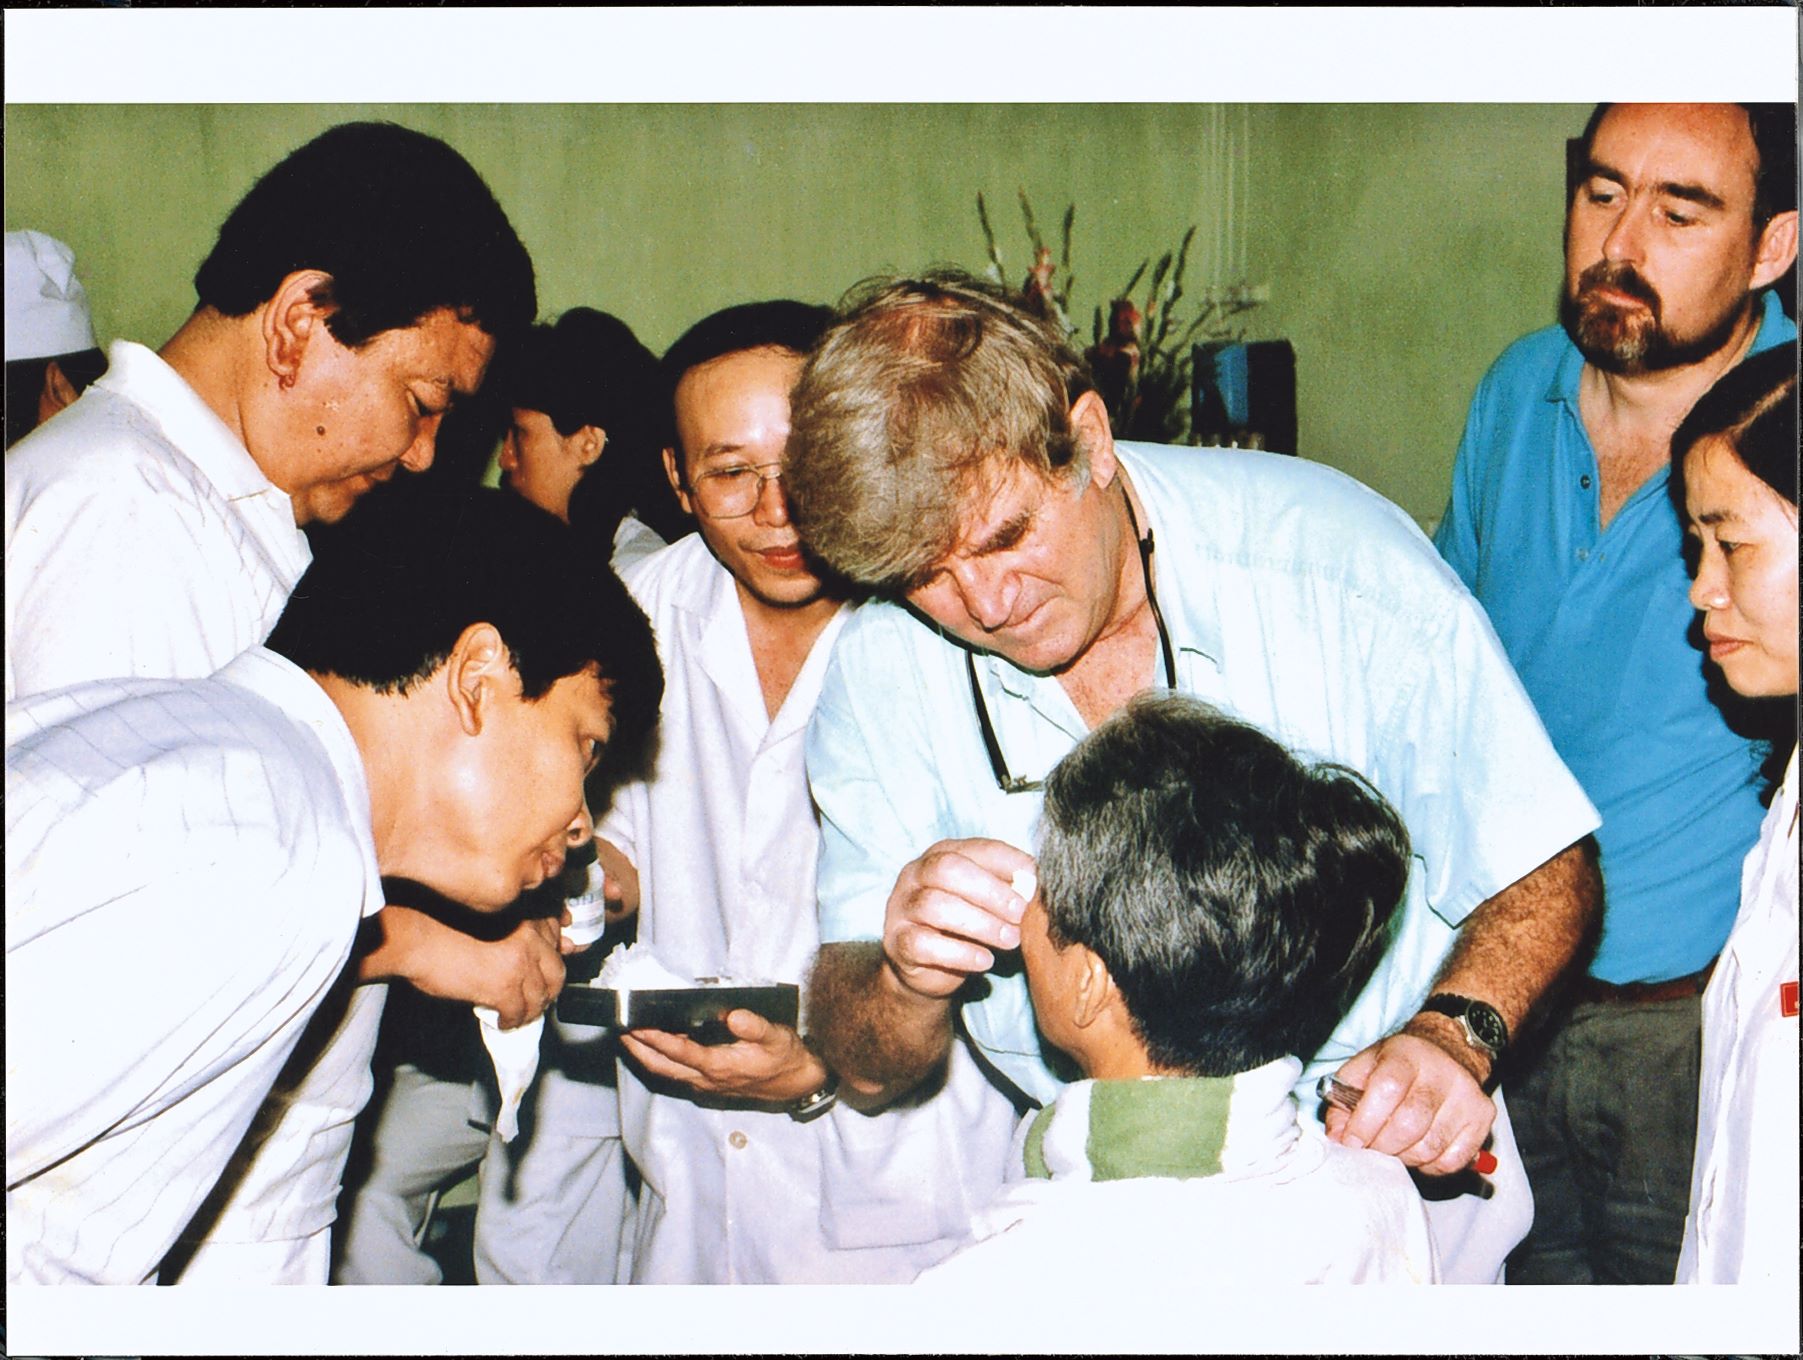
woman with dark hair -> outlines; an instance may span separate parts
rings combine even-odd
[[[657,360],[622,320],[587,307],[569,309],[554,325],[535,326],[507,366],[502,382],[512,412],[499,460],[507,486],[593,537],[609,536],[616,569],[653,551],[690,528],[667,487],[660,462],[662,418]]]
[[[1741,909],[1704,994],[1702,1074],[1690,1208],[1677,1274],[1679,1283],[1791,1282],[1796,1264],[1799,1108],[1798,1067],[1798,773],[1794,729],[1789,763],[1743,871]],[[1798,384],[1795,346],[1780,346],[1743,361],[1702,398],[1672,438],[1672,491],[1697,552],[1690,600],[1698,610],[1709,659],[1732,689],[1744,697],[1794,699],[1798,691]]]

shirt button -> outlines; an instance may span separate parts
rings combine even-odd
[[[1588,490],[1592,484],[1592,478],[1587,474],[1581,476],[1580,481],[1581,488]]]
[[[748,1138],[743,1132],[734,1130],[728,1137],[729,1144],[735,1149],[744,1149],[748,1144]]]
[[[1585,548],[1581,548],[1577,550],[1576,556],[1579,561],[1587,561],[1590,555],[1589,550]]]

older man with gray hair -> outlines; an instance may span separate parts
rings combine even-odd
[[[849,299],[800,378],[785,478],[802,540],[826,565],[890,601],[862,611],[841,636],[809,736],[809,778],[824,824],[819,886],[823,944],[812,980],[814,1031],[831,1065],[873,1105],[908,1092],[945,1060],[961,1002],[963,1030],[996,1070],[1034,1101],[1050,1102],[1072,1073],[1041,1041],[1015,951],[1030,890],[1030,846],[1045,774],[1087,731],[1149,686],[1191,692],[1303,753],[1357,769],[1401,812],[1417,858],[1388,951],[1340,1024],[1304,1067],[1299,1093],[1330,1071],[1366,1093],[1355,1112],[1329,1111],[1330,1137],[1400,1156],[1423,1180],[1447,1281],[1493,1281],[1532,1216],[1503,1106],[1484,1092],[1499,1052],[1573,954],[1596,908],[1596,874],[1585,841],[1598,818],[1556,755],[1480,609],[1402,512],[1337,472],[1248,450],[1199,452],[1115,441],[1105,406],[1066,340],[1005,293],[958,274],[868,284]],[[1492,1198],[1463,1193],[1463,1170],[1493,1134],[1501,1164]]]

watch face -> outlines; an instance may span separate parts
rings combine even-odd
[[[1506,1027],[1499,1014],[1492,1008],[1481,1003],[1473,1003],[1467,1009],[1465,1019],[1476,1039],[1494,1053],[1499,1053],[1507,1044]]]

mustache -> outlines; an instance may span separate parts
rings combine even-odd
[[[1575,294],[1579,298],[1597,288],[1606,287],[1642,302],[1659,315],[1662,302],[1656,290],[1629,264],[1600,261],[1585,270],[1579,277]]]

